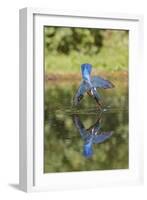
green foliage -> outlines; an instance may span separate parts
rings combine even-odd
[[[101,31],[97,29],[74,28],[49,27],[45,27],[45,44],[46,52],[51,52],[55,54],[58,53],[69,54],[72,52],[70,51],[75,51],[85,53],[87,53],[91,55],[98,52],[100,47],[102,46],[102,38]]]
[[[95,69],[111,71],[124,70],[128,70],[128,31],[122,30],[107,30],[95,29],[79,28],[45,27],[44,35],[45,35],[44,43],[45,47],[45,69],[46,73],[79,73],[80,65],[87,62],[92,64]]]

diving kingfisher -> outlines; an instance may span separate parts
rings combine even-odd
[[[81,65],[82,81],[73,99],[73,103],[75,106],[79,105],[80,102],[84,96],[85,92],[86,93],[93,98],[96,102],[99,109],[102,109],[101,98],[99,92],[98,93],[97,88],[101,88],[105,89],[112,88],[115,86],[109,81],[104,79],[99,76],[95,76],[91,77],[92,65],[88,63],[86,63]]]

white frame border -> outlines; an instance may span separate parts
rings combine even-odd
[[[54,11],[46,9],[41,9],[25,8],[20,10],[20,177],[20,189],[28,192],[35,191],[39,191],[55,189],[66,189],[65,185],[63,183],[63,188],[61,185],[57,185],[40,186],[35,184],[36,174],[34,177],[35,165],[34,153],[34,148],[35,144],[34,139],[35,134],[34,129],[35,128],[34,123],[35,114],[34,113],[34,84],[36,84],[34,81],[34,73],[35,75],[34,66],[34,53],[33,46],[34,38],[33,33],[34,25],[34,21],[33,19],[34,15],[64,16],[69,17],[101,19],[106,19],[134,21],[138,22],[138,35],[140,43],[138,54],[138,64],[143,67],[143,52],[141,51],[143,48],[143,38],[142,40],[143,32],[143,17],[139,15],[117,14],[99,13],[75,11]],[[137,184],[143,182],[143,131],[141,128],[140,138],[136,138],[138,141],[137,145],[139,149],[136,151],[139,157],[138,161],[140,162],[137,170],[139,170],[135,176],[131,175],[133,179],[128,179],[117,181],[109,181],[108,184],[104,183],[99,185],[100,184],[87,184],[80,186],[78,184],[76,188],[76,182],[70,185],[67,189],[77,188],[82,188],[111,185],[121,184],[125,183],[132,184]],[[94,178],[96,172],[92,172],[91,178]],[[55,174],[51,174],[49,178],[57,176]],[[60,178],[63,178],[63,175],[66,179],[67,174],[62,175],[62,174]],[[141,110],[137,109],[137,113],[141,114]],[[113,171],[109,176],[112,178],[113,176]],[[136,101],[141,102],[141,101],[138,97]],[[81,176],[83,172],[77,172]],[[135,73],[140,71],[136,68]],[[141,119],[139,119],[139,123],[142,124]],[[103,172],[100,178],[103,179]],[[134,73],[134,77],[136,81],[136,76]],[[105,171],[104,173],[110,173]],[[84,172],[88,174],[90,172]],[[119,170],[118,171],[119,176]]]

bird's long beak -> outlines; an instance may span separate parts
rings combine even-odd
[[[95,99],[97,104],[97,108],[98,110],[102,110],[102,104],[96,97]]]

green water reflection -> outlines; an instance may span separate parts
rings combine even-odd
[[[44,117],[44,173],[55,172],[87,171],[94,170],[121,169],[128,169],[128,90],[127,81],[119,80],[115,80],[114,83],[116,87],[114,89],[106,90],[100,90],[101,96],[103,97],[106,107],[105,105],[106,110],[102,114],[100,124],[102,132],[113,132],[112,136],[103,142],[98,144],[93,144],[93,155],[89,157],[85,157],[83,154],[83,149],[84,141],[79,132],[73,120],[73,116],[78,116],[80,120],[87,129],[95,123],[100,113],[97,112],[95,106],[95,101],[87,96],[82,100],[82,105],[78,109],[72,108],[71,104],[73,96],[78,86],[79,82],[74,82],[72,83],[68,81],[63,82],[53,81],[48,81],[45,85],[45,101],[44,110],[45,108]]]

